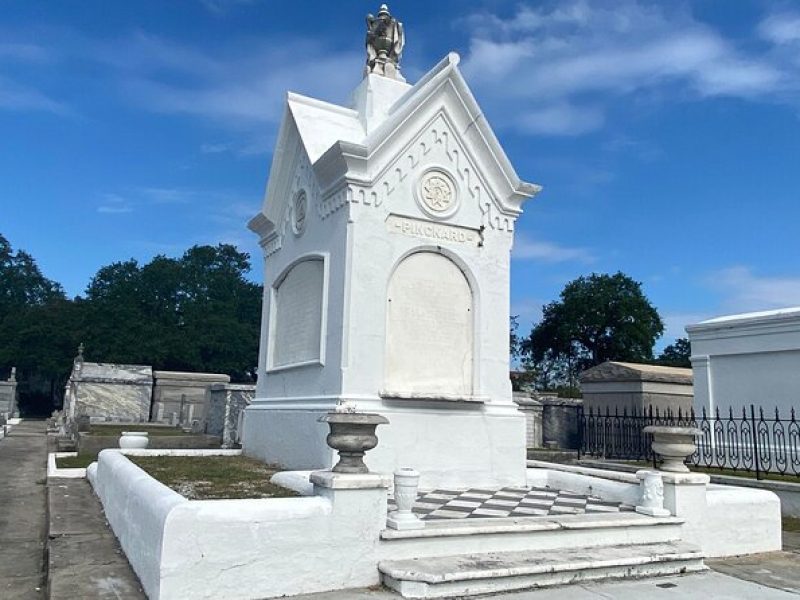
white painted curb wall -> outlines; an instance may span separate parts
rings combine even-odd
[[[104,450],[99,453],[96,471],[91,469],[89,479],[103,505],[106,518],[118,539],[133,569],[138,576],[148,597],[152,600],[160,599],[162,546],[166,521],[172,509],[189,501],[153,478],[116,450]]]
[[[317,490],[315,496],[295,498],[189,501],[157,481],[129,460],[119,450],[102,450],[98,463],[87,468],[87,476],[103,504],[106,516],[150,600],[171,600],[227,598],[231,600],[276,597],[378,584],[377,551],[380,530],[386,526],[386,488]]]
[[[782,549],[780,499],[775,493],[766,490],[724,485],[708,485],[708,476],[696,473],[676,474],[664,473],[665,487],[665,506],[673,515],[686,519],[682,526],[681,539],[700,546],[707,557],[721,557],[777,551]],[[635,505],[639,499],[639,483],[634,474],[593,468],[528,460],[527,478],[529,486],[550,487],[577,493],[597,495],[605,500]]]
[[[48,454],[47,471],[47,478],[82,478],[86,477],[86,468],[57,468],[56,458],[76,457],[79,454],[76,452],[54,452]]]

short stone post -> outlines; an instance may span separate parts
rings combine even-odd
[[[653,434],[652,450],[663,458],[663,462],[659,471],[663,482],[663,506],[670,514],[684,519],[682,539],[702,547],[704,532],[703,525],[706,519],[708,509],[707,498],[707,486],[710,480],[709,475],[690,472],[684,461],[696,451],[695,437],[701,433],[699,429],[687,427],[647,426],[643,432]]]
[[[417,493],[420,475],[417,471],[411,468],[402,468],[394,473],[394,496],[397,510],[390,513],[387,522],[388,527],[398,530],[410,530],[421,529],[425,527],[425,523],[413,513],[413,506],[417,498]]]
[[[331,425],[331,433],[327,439],[329,446],[339,451],[340,459],[339,465],[346,467],[345,471],[335,469],[312,472],[309,479],[314,486],[314,495],[329,499],[332,509],[330,526],[335,532],[340,547],[354,550],[342,554],[342,570],[347,573],[347,584],[354,587],[367,587],[380,583],[379,573],[375,566],[378,559],[378,548],[381,532],[386,528],[388,488],[391,480],[385,475],[370,472],[362,461],[365,452],[376,447],[375,426],[389,421],[380,415],[359,413],[331,413],[319,420]]]
[[[641,497],[640,502],[635,508],[636,512],[652,516],[670,516],[670,512],[664,508],[664,485],[661,474],[657,471],[647,470],[640,470],[635,473],[640,482]]]

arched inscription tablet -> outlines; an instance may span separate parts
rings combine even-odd
[[[465,276],[455,263],[441,254],[430,252],[419,252],[409,256],[397,267],[390,282],[387,303],[387,345],[385,390],[390,393],[468,396],[472,394],[473,362],[473,330],[472,293]]]

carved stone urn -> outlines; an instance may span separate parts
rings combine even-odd
[[[119,447],[123,449],[146,449],[149,443],[149,434],[146,432],[124,431],[119,439]]]
[[[648,426],[642,431],[653,434],[652,450],[663,458],[663,462],[659,470],[670,472],[683,473],[690,472],[684,461],[696,451],[695,437],[701,434],[701,430],[689,427],[661,426]]]
[[[318,420],[329,424],[330,432],[326,439],[328,445],[338,452],[339,460],[331,471],[338,473],[358,474],[369,473],[369,470],[363,461],[366,452],[376,447],[378,443],[378,438],[375,432],[377,425],[390,423],[387,418],[376,413],[338,412],[329,412]]]

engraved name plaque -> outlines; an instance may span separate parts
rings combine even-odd
[[[386,225],[389,232],[402,234],[438,242],[462,244],[479,244],[481,237],[478,230],[459,226],[437,223],[396,215],[389,215],[386,221]]]

